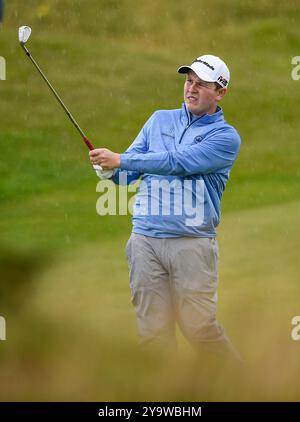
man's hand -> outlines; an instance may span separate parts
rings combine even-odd
[[[113,152],[105,148],[98,148],[100,149],[95,149],[89,152],[90,159],[92,164],[99,164],[102,168],[104,170],[112,170],[112,169],[120,167],[120,154],[116,153]]]

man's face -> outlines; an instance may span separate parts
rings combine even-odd
[[[201,80],[192,70],[188,72],[184,86],[184,101],[188,109],[192,114],[196,115],[211,114],[216,111],[217,104],[225,94],[226,89],[216,89],[214,82],[206,82]]]

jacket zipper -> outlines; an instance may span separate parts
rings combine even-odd
[[[188,122],[180,138],[179,143],[180,144],[184,135],[189,127],[194,123],[198,121],[201,117],[198,117],[200,118],[193,120],[195,121],[190,122],[190,116],[187,111],[185,106],[186,115],[187,113]]]

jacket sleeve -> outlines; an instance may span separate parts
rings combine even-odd
[[[233,164],[237,156],[240,146],[241,141],[237,132],[233,129],[226,130],[228,131],[221,130],[212,134],[200,143],[191,145],[183,150],[153,153],[135,153],[121,154],[121,163],[120,168],[128,170],[137,171],[141,173],[148,173],[162,175],[168,175],[187,176],[195,174],[206,174],[219,171]]]
[[[149,129],[152,123],[154,117],[154,113],[148,120],[145,124],[140,132],[133,142],[126,151],[121,155],[125,156],[134,154],[137,155],[141,155],[145,154],[148,150],[148,137]],[[129,184],[132,182],[137,180],[143,172],[137,170],[125,169],[119,168],[115,173],[112,179],[114,183],[123,185],[125,184]]]

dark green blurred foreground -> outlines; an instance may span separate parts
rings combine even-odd
[[[291,79],[291,58],[300,54],[299,29],[300,9],[297,1],[209,1],[82,1],[52,0],[23,2],[12,0],[6,4],[5,19],[0,30],[0,56],[6,57],[7,81],[0,81],[1,202],[0,259],[0,314],[7,319],[7,341],[0,341],[0,400],[300,400],[300,342],[291,341],[291,318],[300,314],[299,255],[300,178],[298,96],[300,82]],[[232,80],[228,94],[222,103],[226,119],[238,129],[243,139],[242,149],[223,199],[223,216],[219,232],[221,257],[220,262],[219,319],[245,359],[245,367],[238,372],[212,367],[197,358],[180,335],[178,353],[141,353],[137,347],[135,315],[131,306],[124,246],[131,229],[130,216],[99,217],[95,211],[97,179],[90,167],[87,149],[35,70],[18,45],[17,28],[25,23],[34,30],[28,47],[94,143],[121,152],[131,143],[145,121],[155,109],[181,107],[183,80],[176,72],[177,67],[204,53],[220,55],[231,69]]]

